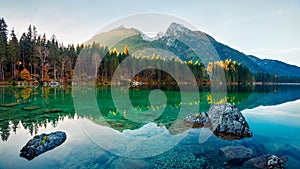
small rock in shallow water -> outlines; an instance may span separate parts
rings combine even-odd
[[[203,112],[202,112],[195,114],[191,113],[186,116],[185,121],[185,122],[189,123],[194,125],[192,126],[202,126],[208,121],[207,114]]]
[[[266,169],[284,169],[284,163],[288,161],[287,157],[279,157],[275,155],[270,154],[267,154],[254,158],[251,159],[246,162],[245,163],[244,167],[254,167],[262,169],[268,168]]]
[[[55,148],[63,143],[66,139],[66,133],[64,132],[59,131],[48,134],[44,134],[34,136],[31,140],[29,140],[25,146],[20,150],[20,156],[26,158],[27,160],[31,160],[37,156],[43,153]]]
[[[40,109],[43,107],[39,105],[35,105],[37,106],[31,106],[23,107],[22,110],[30,111]]]
[[[41,111],[44,113],[57,113],[62,112],[62,110],[53,108],[54,109],[47,109]]]
[[[257,168],[261,168],[262,169],[266,167],[266,163],[269,156],[270,158],[271,154],[266,154],[255,158],[253,158],[247,161],[245,164],[248,163],[250,163],[247,165],[252,166],[253,166]]]
[[[149,163],[143,160],[139,159],[124,158],[120,158],[112,162],[111,167],[109,168],[113,168],[120,169],[118,168],[127,169],[148,169],[153,168]]]
[[[21,104],[19,103],[8,103],[4,104],[0,104],[0,106],[5,107],[13,107]]]
[[[110,157],[106,152],[102,151],[99,151],[95,153],[95,162],[100,163],[98,164],[103,164],[107,162],[108,160],[109,162]]]
[[[227,147],[220,148],[221,154],[223,154],[225,157],[225,159],[229,165],[230,164],[239,165],[248,160],[253,156],[253,151],[250,149],[243,146],[225,146]]]
[[[288,161],[286,160],[288,159],[283,159],[275,155],[270,155],[272,156],[269,156],[267,160],[266,167],[269,169],[282,169],[286,168],[284,166],[284,162]]]
[[[299,161],[300,161],[300,149],[299,149],[288,144],[284,147],[284,148],[278,151],[277,154],[283,156],[289,156]]]

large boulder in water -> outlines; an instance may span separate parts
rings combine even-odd
[[[48,134],[44,134],[34,136],[31,140],[29,140],[25,146],[20,150],[20,156],[25,158],[29,160],[31,160],[37,156],[43,153],[55,148],[63,143],[66,139],[66,133],[64,132],[59,131]]]
[[[211,128],[216,136],[231,140],[236,139],[240,139],[246,137],[250,137],[252,136],[252,132],[251,132],[248,124],[241,112],[233,105],[229,103],[226,103],[222,104],[216,104],[212,106],[209,110],[208,114],[208,118],[211,124]]]

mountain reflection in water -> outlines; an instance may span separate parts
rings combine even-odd
[[[71,88],[62,88],[40,87],[36,88],[22,87],[0,87],[0,92],[2,97],[0,97],[0,124],[1,140],[6,141],[9,137],[11,132],[16,133],[21,124],[25,129],[29,131],[31,135],[36,134],[40,128],[49,125],[56,126],[59,121],[63,121],[65,118],[74,119],[75,113]],[[199,106],[199,111],[207,112],[212,103],[216,103],[229,102],[234,104],[241,110],[254,108],[260,106],[276,105],[287,102],[296,100],[300,98],[296,93],[300,93],[300,86],[263,86],[245,87],[229,86],[227,92],[226,97],[220,98],[213,98],[211,93],[207,90],[201,91],[199,101],[181,102],[180,91],[164,91],[167,98],[167,105],[161,105],[151,106],[148,97],[151,90],[139,89],[129,89],[129,93],[132,103],[136,110],[141,111],[149,109],[155,110],[165,107],[164,113],[157,118],[151,121],[161,126],[169,127],[177,118],[180,106],[185,104],[190,105],[195,105]],[[86,118],[100,125],[104,125],[103,121],[115,130],[122,131],[128,129],[132,130],[140,128],[148,122],[142,123],[131,121],[126,118],[126,112],[119,112],[113,102],[110,88],[98,88],[96,93],[98,106],[101,113],[104,119],[100,119],[97,115],[88,112],[83,114],[79,113],[77,118]],[[42,108],[36,110],[28,111],[22,110],[25,108],[39,106]],[[146,114],[143,116],[150,116],[150,119],[156,115],[150,114]],[[186,112],[189,113],[197,113],[195,112]]]

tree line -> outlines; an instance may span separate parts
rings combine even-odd
[[[19,41],[13,29],[9,32],[7,28],[8,27],[3,17],[0,20],[0,81],[15,80],[31,80],[26,77],[21,77],[23,69],[25,75],[28,71],[31,78],[41,81],[49,81],[50,76],[55,80],[64,78],[70,76],[78,55],[80,51],[83,47],[83,45],[77,45],[76,47],[72,44],[65,46],[61,43],[60,45],[55,35],[53,35],[47,40],[45,33],[42,35],[37,33],[37,28],[33,25],[29,25],[28,30],[22,34]]]
[[[208,85],[212,83],[218,83],[222,82],[218,78],[220,74],[224,76],[226,80],[221,83],[234,84],[248,84],[254,81],[254,77],[246,66],[231,60],[219,61],[212,63],[208,63],[207,69],[202,62],[191,60],[187,61],[183,61],[177,57],[172,56],[167,58],[159,55],[160,54],[152,54],[152,56],[136,55],[131,55],[127,45],[125,45],[122,52],[115,48],[110,51],[107,46],[102,46],[96,42],[84,46],[81,51],[77,59],[77,66],[74,78],[95,80],[90,77],[97,77],[96,81],[98,85],[110,85],[113,77],[114,76],[115,80],[121,83],[124,81],[130,81],[143,82],[143,84],[155,85],[159,84],[174,85],[177,83],[191,83],[190,75],[194,77],[199,86]],[[114,75],[115,72],[118,67],[121,73]],[[177,82],[173,79],[175,74]]]
[[[56,81],[61,80],[67,81],[73,77],[80,78],[97,77],[97,84],[102,85],[109,85],[116,69],[124,59],[130,57],[131,63],[127,65],[129,69],[123,72],[121,79],[130,80],[142,81],[148,84],[171,84],[176,83],[171,75],[163,70],[150,67],[134,75],[132,73],[154,61],[158,67],[173,67],[175,75],[179,75],[179,80],[183,82],[187,81],[187,73],[180,69],[183,65],[187,66],[196,78],[197,82],[200,86],[216,82],[219,83],[218,76],[222,71],[226,79],[221,83],[234,84],[249,84],[256,81],[263,82],[280,82],[287,81],[292,82],[296,78],[285,77],[263,73],[257,73],[253,74],[246,66],[231,60],[212,62],[206,66],[201,62],[192,60],[184,61],[176,57],[167,58],[154,54],[151,56],[131,56],[127,46],[125,46],[123,51],[119,52],[116,48],[109,50],[108,47],[95,43],[84,45],[83,44],[74,46],[74,44],[63,45],[63,43],[59,43],[55,35],[47,39],[45,34],[38,34],[36,27],[30,24],[26,33],[25,31],[18,40],[13,29],[9,32],[4,18],[0,18],[0,81],[21,80],[29,81],[34,80],[40,82],[49,82],[51,78]],[[73,72],[76,65],[78,65],[77,72]]]

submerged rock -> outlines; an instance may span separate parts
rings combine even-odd
[[[22,110],[30,111],[40,109],[43,107],[39,105],[34,105],[36,106],[31,106],[23,107]]]
[[[63,111],[59,109],[51,108],[53,109],[45,109],[41,111],[44,113],[58,113]]]
[[[269,156],[270,158],[271,154],[266,154],[258,157],[254,158],[253,158],[249,160],[245,163],[245,167],[246,165],[252,167],[253,167],[253,166],[257,168],[262,168],[260,169],[266,168],[266,163]]]
[[[25,146],[20,150],[20,156],[27,159],[27,160],[31,160],[37,156],[43,153],[55,148],[63,143],[66,139],[66,133],[64,132],[59,131],[48,134],[44,134],[34,136],[31,140],[29,140]]]
[[[277,154],[283,156],[289,156],[295,159],[296,160],[300,161],[300,151],[299,149],[288,144],[284,147],[284,148],[278,151]]]
[[[147,162],[143,160],[139,159],[123,158],[118,158],[118,159],[112,162],[110,168],[114,168],[119,169],[119,168],[126,169],[150,169],[154,167],[151,167],[150,163]]]
[[[13,107],[21,104],[19,103],[7,103],[5,104],[0,104],[1,107]]]
[[[254,167],[262,169],[284,169],[284,163],[288,161],[287,157],[279,157],[275,155],[270,154],[266,154],[255,158],[253,158],[247,161],[244,166],[250,167]]]
[[[186,122],[190,124],[193,124],[194,127],[201,126],[203,126],[206,122],[207,124],[208,119],[207,114],[205,112],[201,112],[196,114],[191,113],[186,116],[185,121]]]
[[[94,156],[95,162],[96,162],[100,164],[104,164],[108,161],[110,160],[110,156],[105,152],[103,151],[99,151],[95,153],[95,158]]]
[[[266,164],[266,168],[271,169],[282,169],[286,168],[284,166],[284,162],[288,161],[286,160],[288,159],[284,159],[279,157],[275,155],[272,155],[268,157]]]
[[[221,154],[225,156],[225,159],[228,163],[229,164],[239,165],[253,157],[253,151],[250,149],[243,146],[227,146],[219,149],[221,153]]]
[[[248,124],[241,112],[233,105],[229,103],[226,103],[222,104],[217,104],[212,106],[209,110],[208,114],[208,118],[212,126],[211,127],[212,130],[217,136],[222,137],[226,139],[232,140],[233,139],[240,139],[246,137],[250,137],[252,136],[252,132],[251,132]]]

